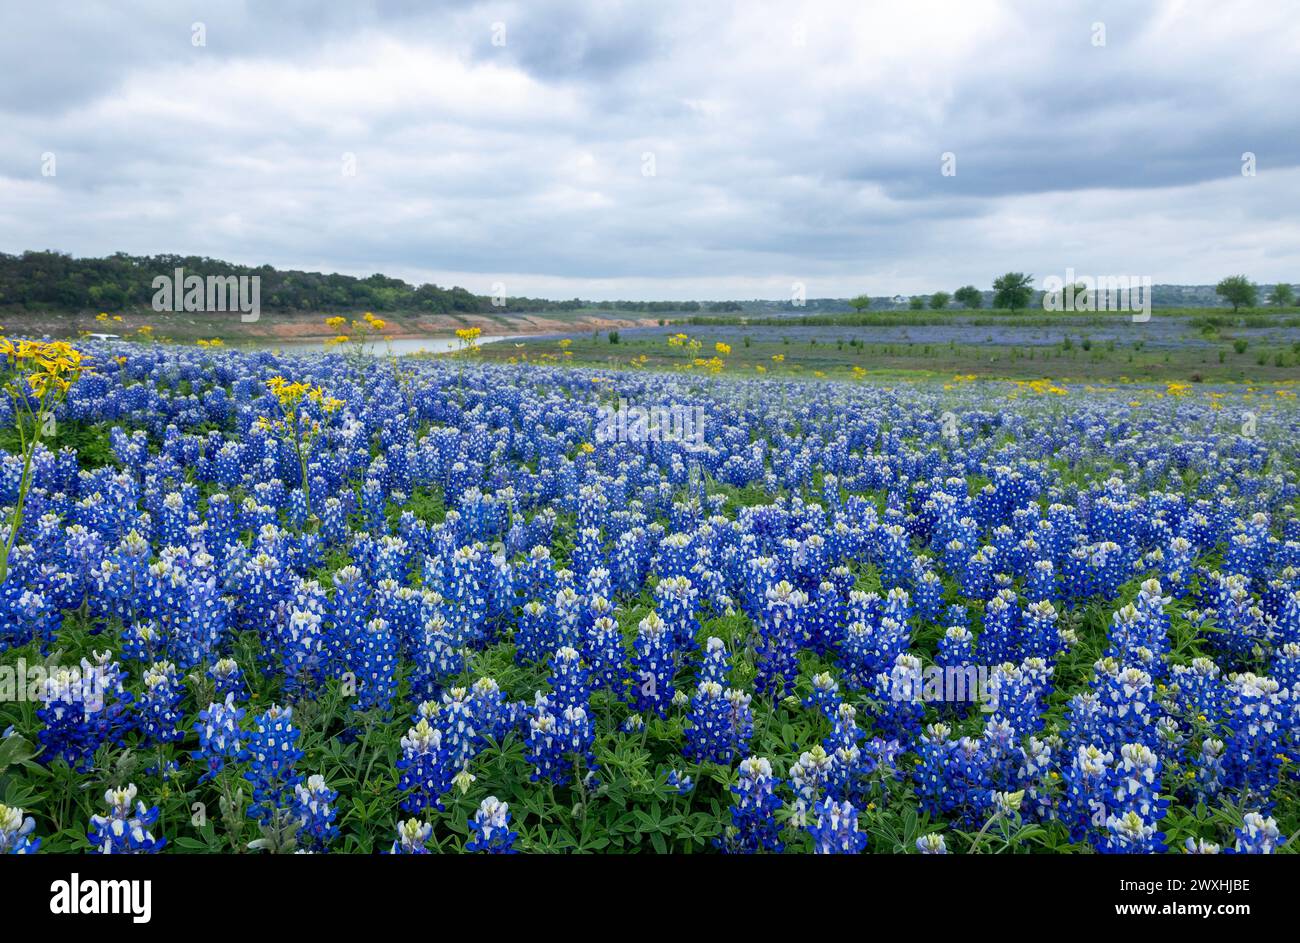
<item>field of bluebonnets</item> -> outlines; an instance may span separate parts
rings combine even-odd
[[[1127,385],[1117,390],[996,381],[898,384],[534,365],[492,365],[461,357],[403,362],[334,353],[297,356],[122,342],[68,345],[0,341],[13,377],[3,414],[0,502],[8,525],[0,591],[0,852],[191,852],[722,851],[921,853],[1282,851],[1299,824],[1300,701],[1300,418],[1291,389]],[[637,408],[700,419],[687,436],[636,423]],[[632,421],[600,426],[621,403]]]

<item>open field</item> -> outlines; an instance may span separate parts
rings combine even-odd
[[[873,327],[681,326],[543,337],[483,346],[480,355],[493,361],[585,363],[610,368],[634,366],[681,369],[718,356],[726,372],[847,376],[929,375],[943,377],[959,374],[1026,379],[1040,377],[1098,383],[1143,381],[1206,382],[1288,382],[1300,379],[1300,328],[1285,322],[1246,327],[1234,323],[1195,329],[1191,319],[1154,319],[1146,324],[1078,319],[1073,323],[1039,327],[1012,325],[996,328],[960,323]],[[699,342],[699,348],[669,343],[677,333]],[[724,344],[731,351],[719,357],[717,344]]]
[[[944,382],[808,381],[818,367],[839,375],[859,357],[832,344],[736,346],[723,370],[697,369],[589,369],[612,345],[603,337],[561,347],[530,343],[507,356],[554,351],[557,364],[500,363],[498,344],[465,355],[419,359],[239,351],[144,343],[84,343],[93,373],[56,345],[40,355],[72,383],[49,426],[2,413],[0,506],[24,508],[0,586],[0,850],[117,852],[800,851],[939,853],[1277,851],[1299,826],[1300,694],[1300,416],[1293,387],[1125,383],[1123,389],[979,379],[970,349],[897,379],[961,370]],[[1039,350],[1031,364],[1082,371],[1094,360]],[[45,438],[25,466],[24,446],[39,427]]]

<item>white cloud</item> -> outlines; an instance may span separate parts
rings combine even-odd
[[[478,292],[503,279],[512,293],[572,297],[787,297],[791,280],[807,281],[810,296],[910,292],[989,282],[998,271],[1139,271],[1161,282],[1203,282],[1238,269],[1262,281],[1300,277],[1300,229],[1286,214],[1300,180],[1300,142],[1291,130],[1300,24],[1266,3],[1164,3],[1142,8],[1099,0],[1052,5],[993,2],[887,4],[542,3],[412,4],[379,1],[343,9],[299,1],[258,10],[239,4],[132,3],[119,11],[38,9],[0,13],[0,52],[9,64],[0,99],[0,251],[51,247],[89,256],[118,251],[199,253],[238,261],[455,282]],[[190,46],[189,23],[207,22],[208,47]],[[1258,154],[1259,176],[1240,176],[1242,151]],[[57,153],[58,177],[39,176],[44,151]],[[942,152],[957,153],[957,177],[940,175]],[[506,23],[506,46],[491,45],[491,23]],[[1093,22],[1106,23],[1107,46],[1091,45]],[[344,153],[356,155],[356,177],[342,173]],[[654,176],[643,174],[645,152],[654,154]]]

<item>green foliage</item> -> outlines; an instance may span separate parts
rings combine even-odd
[[[1269,298],[1270,304],[1280,307],[1287,307],[1295,304],[1295,295],[1291,284],[1279,283],[1274,288]]]
[[[1257,286],[1244,275],[1236,275],[1223,278],[1215,287],[1216,294],[1232,305],[1234,313],[1241,307],[1254,307],[1257,299]]]
[[[1032,276],[1023,273],[1009,272],[995,279],[993,284],[994,294],[994,307],[1003,308],[1013,311],[1018,310],[1027,306],[1032,297]]]

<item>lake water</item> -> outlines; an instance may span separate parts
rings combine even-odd
[[[461,350],[464,344],[455,336],[443,337],[394,338],[384,341],[371,342],[366,345],[367,353],[381,355],[391,352],[396,355],[423,353],[438,354]],[[326,346],[323,340],[309,341],[269,341],[259,346],[269,349],[278,349],[287,353],[302,353],[327,351],[341,353],[350,349],[349,345]],[[478,345],[513,339],[518,335],[501,336],[479,336]]]

